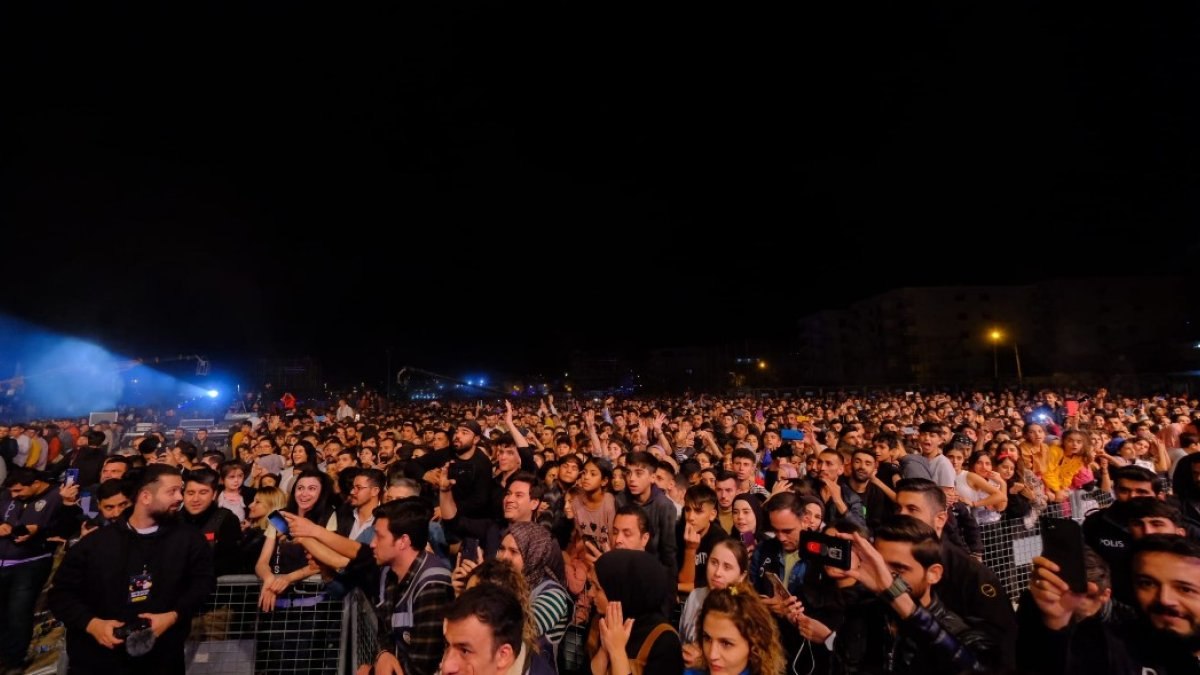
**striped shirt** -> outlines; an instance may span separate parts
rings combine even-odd
[[[552,645],[556,645],[561,641],[570,619],[571,601],[569,594],[562,586],[555,583],[545,583],[539,591],[535,588],[535,596],[532,601],[532,611],[537,635],[546,637]]]

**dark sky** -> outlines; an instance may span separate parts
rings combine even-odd
[[[206,3],[200,8],[36,9],[38,16],[4,16],[4,102],[0,118],[0,215],[10,245],[2,309],[136,354],[315,355],[337,370],[375,369],[386,346],[400,363],[520,368],[553,365],[566,346],[703,342],[778,334],[798,315],[895,286],[918,283],[1014,283],[1046,276],[1165,271],[1196,254],[1199,76],[1193,7],[1088,7],[1090,15],[1033,2],[925,7],[802,2],[785,14],[760,9],[532,2],[327,4]]]

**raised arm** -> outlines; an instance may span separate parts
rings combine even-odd
[[[510,401],[505,399],[505,425],[512,437],[515,443],[518,448],[525,448],[529,447],[529,442],[520,432],[515,425],[512,406]]]
[[[595,456],[603,456],[604,452],[603,446],[596,430],[595,419],[595,414],[593,410],[589,409],[583,412],[583,418],[593,449],[592,454]]]

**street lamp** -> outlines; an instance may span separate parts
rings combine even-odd
[[[993,347],[993,355],[994,377],[998,382],[997,344],[1005,337],[999,329],[992,329],[988,335]],[[1013,343],[1015,362],[1019,387],[1023,382],[1023,376],[1019,352],[1019,347],[1015,339]]]
[[[989,333],[989,337],[991,341],[993,349],[993,360],[994,378],[998,383],[998,368],[997,345],[1004,335],[997,329],[992,329]]]

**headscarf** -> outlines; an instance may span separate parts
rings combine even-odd
[[[546,578],[564,584],[565,568],[562,553],[549,531],[544,526],[531,522],[519,522],[511,524],[502,535],[501,540],[506,535],[512,535],[522,555],[524,574],[531,591]]]
[[[755,537],[760,542],[764,540],[767,526],[766,517],[762,508],[762,503],[760,498],[751,493],[742,493],[735,496],[733,503],[740,501],[746,502],[755,516],[756,524]],[[733,533],[736,538],[737,533]]]
[[[642,617],[661,613],[669,592],[674,592],[674,586],[667,577],[667,571],[657,557],[645,552],[622,549],[605,552],[597,561],[595,566],[597,578],[609,602],[621,602],[624,617],[638,619]]]

